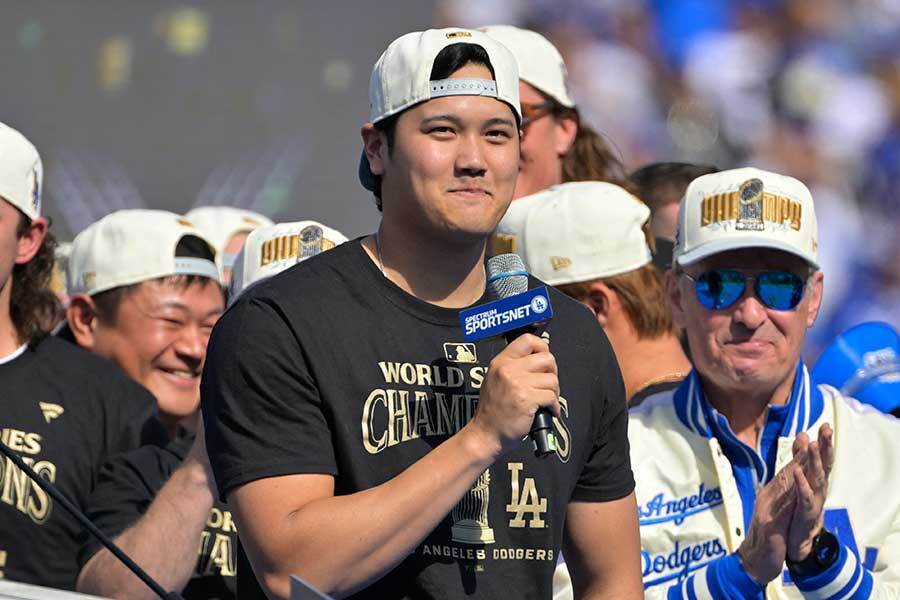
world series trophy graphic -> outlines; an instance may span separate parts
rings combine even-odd
[[[467,544],[491,544],[495,542],[494,533],[488,522],[489,489],[490,477],[490,470],[485,470],[472,487],[453,509],[452,514],[453,524],[451,528],[452,541]]]
[[[320,227],[313,225],[302,228],[300,235],[300,250],[298,256],[298,262],[303,259],[311,257],[323,251],[323,231]]]
[[[763,182],[759,179],[750,179],[742,184],[739,189],[739,203],[737,220],[735,226],[736,230],[743,230],[760,231],[765,228],[763,221]]]

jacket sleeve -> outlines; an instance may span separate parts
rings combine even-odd
[[[815,600],[829,598],[840,598],[850,600],[900,600],[900,513],[894,519],[889,533],[885,539],[885,543],[879,548],[877,561],[874,566],[874,570],[870,570],[860,562],[860,557],[845,545],[841,543],[840,554],[835,564],[821,574],[811,577],[796,577],[794,581],[806,600]]]
[[[749,576],[740,563],[737,554],[732,553],[709,562],[686,577],[657,583],[645,581],[645,599],[650,600],[675,600],[680,599],[689,600],[727,600],[735,598],[757,598],[763,591],[763,587],[759,585]]]

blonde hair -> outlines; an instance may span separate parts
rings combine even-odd
[[[654,339],[668,334],[675,335],[679,334],[667,302],[663,280],[657,268],[653,264],[649,263],[639,268],[625,273],[598,279],[555,286],[558,290],[579,301],[583,301],[589,294],[591,285],[596,282],[601,282],[616,292],[627,316],[640,339]]]

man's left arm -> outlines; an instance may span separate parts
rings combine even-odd
[[[572,502],[568,505],[563,545],[564,556],[571,577],[575,600],[608,598],[619,599],[644,598],[640,562],[640,540],[635,496],[633,492],[621,499],[604,502]]]

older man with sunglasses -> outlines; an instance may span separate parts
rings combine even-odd
[[[800,353],[806,329],[814,323],[823,296],[823,276],[817,265],[817,225],[810,191],[795,179],[755,169],[737,169],[698,177],[691,183],[681,205],[673,268],[667,276],[667,291],[676,320],[687,332],[695,368],[678,389],[649,398],[630,415],[629,434],[639,510],[644,584],[648,598],[894,598],[900,594],[900,480],[894,461],[900,453],[900,424],[811,379]]]

